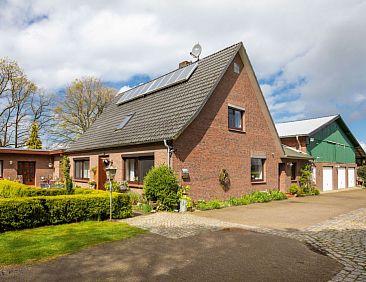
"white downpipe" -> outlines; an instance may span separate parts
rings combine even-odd
[[[169,169],[170,167],[170,163],[171,147],[167,144],[167,140],[165,138],[164,141],[164,145],[167,149],[167,165]]]

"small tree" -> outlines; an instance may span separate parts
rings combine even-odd
[[[151,201],[157,201],[159,204],[161,209],[166,210],[172,210],[178,206],[179,196],[178,198],[177,192],[179,188],[179,183],[177,178],[173,171],[165,165],[162,165],[157,167],[153,167],[144,178],[144,192],[147,199]]]
[[[301,189],[302,189],[305,194],[309,193],[311,190],[311,167],[309,164],[305,164],[300,171],[300,178],[299,180]]]
[[[31,128],[31,132],[29,138],[26,142],[25,144],[28,148],[29,149],[42,149],[42,144],[41,139],[40,139],[38,134],[39,130],[38,124],[35,122],[34,121]]]
[[[358,178],[359,176],[363,181],[363,185],[366,186],[366,165],[362,165],[364,166],[359,167],[357,171]]]
[[[72,194],[73,192],[73,185],[72,180],[70,174],[70,160],[68,156],[64,156],[62,160],[62,169],[64,177],[64,182],[67,193],[68,194]]]

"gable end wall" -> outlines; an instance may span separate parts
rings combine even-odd
[[[173,167],[180,177],[183,168],[189,170],[189,179],[182,180],[182,185],[191,185],[190,195],[195,199],[208,199],[237,197],[255,190],[261,191],[278,188],[278,165],[282,151],[274,140],[270,130],[270,126],[263,114],[263,106],[254,90],[247,72],[238,53],[234,60],[240,67],[241,71],[239,75],[233,72],[233,62],[229,67],[227,71],[202,110],[196,118],[174,142],[174,147],[176,151],[173,156]],[[245,109],[245,132],[228,131],[228,104],[235,105]],[[252,155],[266,156],[265,167],[265,182],[251,183],[250,165]],[[231,184],[230,189],[225,192],[219,184],[218,176],[222,168],[226,168],[230,176]]]

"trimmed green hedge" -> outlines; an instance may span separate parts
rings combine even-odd
[[[43,197],[29,197],[5,199],[0,199],[0,231],[5,231],[18,229],[31,228],[45,225],[76,222],[86,220],[101,220],[109,217],[109,197],[107,193],[100,194],[51,196]],[[126,194],[114,193],[113,198],[112,216],[119,219],[132,216],[132,207],[129,195]]]
[[[47,189],[30,186],[25,185],[20,183],[8,180],[0,180],[0,198],[28,197],[45,196],[49,196],[66,195],[67,193],[65,188],[49,188]],[[101,193],[105,193],[105,191],[96,190],[89,188],[76,188],[72,190],[74,190],[74,194],[88,194]]]

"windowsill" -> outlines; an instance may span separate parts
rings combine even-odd
[[[87,183],[89,182],[89,179],[72,179],[76,182]]]
[[[251,181],[251,184],[266,184],[266,181],[264,180],[261,180],[257,181]]]
[[[293,180],[292,178],[291,182],[293,183],[297,183],[297,180]]]
[[[247,133],[245,131],[241,129],[229,128],[229,131],[240,133]]]
[[[128,183],[128,186],[131,188],[141,188],[142,189],[143,188],[143,184],[133,183]]]

